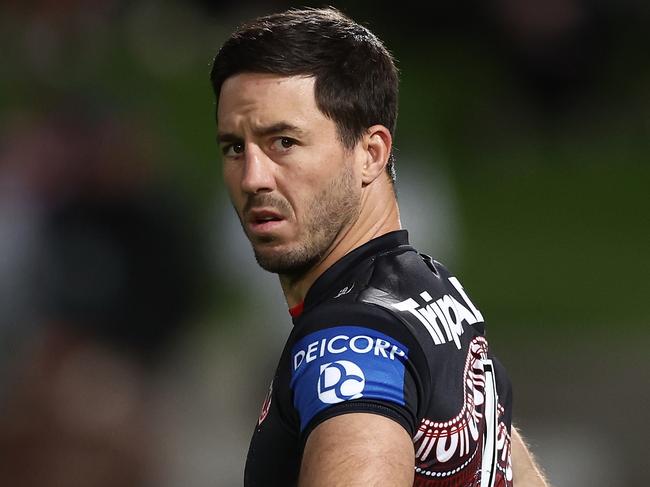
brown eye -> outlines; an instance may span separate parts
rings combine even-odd
[[[237,155],[242,154],[244,151],[244,144],[242,143],[233,143],[235,144],[230,144],[223,147],[222,151],[225,157],[233,157]]]
[[[278,139],[274,140],[272,145],[273,149],[280,151],[286,151],[292,148],[297,143],[294,139],[287,137],[279,137]]]
[[[281,145],[286,149],[287,149],[294,145],[293,141],[291,139],[287,138],[282,138],[281,141]]]

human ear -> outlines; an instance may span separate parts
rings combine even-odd
[[[384,125],[375,125],[369,127],[363,139],[365,152],[365,159],[362,171],[362,181],[364,185],[369,184],[385,172],[385,168],[390,156],[392,147],[392,137],[389,130]]]

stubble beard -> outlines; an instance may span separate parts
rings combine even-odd
[[[264,252],[253,243],[253,249],[257,263],[267,271],[292,278],[296,278],[304,274],[320,262],[331,249],[334,242],[344,228],[358,217],[360,209],[360,197],[354,190],[354,179],[351,165],[346,164],[341,174],[335,175],[326,187],[313,197],[309,206],[304,213],[308,219],[304,224],[298,241],[286,251],[280,253],[270,252]]]

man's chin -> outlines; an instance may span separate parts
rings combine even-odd
[[[286,250],[277,245],[273,245],[270,243],[264,243],[259,241],[253,244],[253,249],[256,261],[260,267],[270,272],[277,273],[281,270],[283,258],[281,257],[286,254]]]
[[[253,249],[257,263],[266,271],[282,275],[299,275],[303,274],[316,264],[318,260],[318,256],[308,256],[303,252],[294,250],[292,251],[285,247],[277,246],[272,247],[268,246],[254,246]]]

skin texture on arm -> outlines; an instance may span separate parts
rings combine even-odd
[[[376,414],[362,413],[351,413],[334,417],[318,425],[309,436],[305,448],[299,478],[299,487],[373,487],[377,486],[412,487],[414,477],[414,449],[412,441],[406,430],[395,421]]]
[[[513,484],[517,487],[551,487],[545,479],[541,471],[520,435],[513,425],[512,430],[512,453],[513,475]]]

